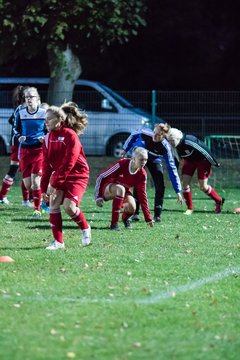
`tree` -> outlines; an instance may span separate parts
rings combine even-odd
[[[8,0],[0,0],[0,20],[2,25],[0,29],[0,63],[5,64],[10,57],[17,61],[19,57],[32,58],[43,51],[47,50],[50,75],[49,96],[48,100],[50,104],[61,104],[67,97],[68,101],[72,96],[75,82],[82,73],[80,61],[81,55],[91,47],[98,47],[101,52],[114,42],[123,43],[128,42],[132,35],[137,35],[139,28],[145,25],[144,15],[147,10],[143,0],[66,0],[62,2],[55,0],[22,0],[13,3]]]

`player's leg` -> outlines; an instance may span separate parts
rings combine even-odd
[[[49,250],[55,250],[64,248],[63,236],[62,229],[62,218],[61,214],[60,205],[62,204],[64,193],[62,190],[57,190],[55,196],[50,196],[49,200],[50,210],[49,219],[50,221],[53,238],[53,240],[46,249]]]
[[[112,183],[107,185],[104,191],[104,200],[108,201],[109,200],[113,200],[112,207],[112,212],[111,227],[109,227],[113,230],[119,230],[118,223],[121,209],[123,206],[124,199],[125,195],[125,188],[121,185]]]
[[[36,217],[40,217],[41,215],[40,209],[41,201],[41,190],[40,185],[41,179],[41,175],[32,173],[34,174],[31,174],[31,187],[33,195],[34,211],[33,215],[36,214]],[[40,216],[37,216],[38,215]]]
[[[82,210],[78,207],[85,192],[87,187],[88,177],[87,179],[82,180],[77,183],[69,183],[64,185],[67,189],[64,194],[63,206],[65,211],[78,226],[81,231],[82,235],[82,245],[87,246],[91,244],[91,228],[86,219]]]
[[[30,161],[32,161],[31,172],[31,186],[33,197],[34,208],[34,212],[33,215],[37,217],[41,216],[40,208],[41,204],[41,196],[42,198],[40,185],[41,179],[42,169],[43,157],[42,148],[37,148],[35,149],[30,149],[29,152],[28,156]]]
[[[15,177],[19,167],[19,163],[16,157],[13,147],[11,147],[12,152],[11,154],[11,158],[10,165],[9,169],[2,182],[2,186],[0,192],[0,203],[5,204],[9,204],[9,202],[7,198],[7,195],[10,189],[13,184],[14,180]]]
[[[212,199],[215,203],[215,213],[221,213],[222,209],[222,206],[225,200],[225,199],[220,197],[216,192],[214,188],[209,185],[208,184],[208,179],[210,175],[211,177],[212,171],[211,165],[205,158],[203,161],[199,162],[198,169],[198,180],[201,192],[202,191],[203,192]]]
[[[132,194],[128,192],[125,196],[124,199],[123,205],[124,211],[122,215],[122,218],[125,228],[129,229],[133,228],[132,227],[130,220],[130,217],[135,213],[136,207],[136,203],[134,198]]]
[[[187,215],[191,215],[193,211],[193,205],[191,187],[191,181],[197,166],[198,165],[194,162],[192,162],[185,160],[183,161],[182,172],[182,180],[183,196],[185,200],[186,206],[187,204],[187,211],[183,214]]]

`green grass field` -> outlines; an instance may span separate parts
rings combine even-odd
[[[134,230],[109,231],[111,203],[106,203],[103,209],[97,208],[93,199],[93,188],[89,188],[84,197],[81,207],[92,227],[93,245],[84,249],[80,245],[80,231],[64,214],[64,236],[66,249],[53,252],[46,251],[45,247],[52,239],[47,213],[39,220],[31,219],[32,209],[21,207],[20,187],[14,186],[8,196],[14,205],[0,207],[0,256],[7,255],[15,260],[11,263],[0,263],[0,325],[0,360],[72,359],[87,360],[137,360],[141,359],[164,360],[172,359],[191,360],[199,359],[210,360],[235,360],[239,358],[240,348],[240,256],[239,215],[233,214],[232,209],[240,206],[239,189],[228,189],[219,193],[226,198],[223,214],[217,215],[213,213],[214,203],[198,191],[194,190],[195,213],[188,217],[182,214],[186,207],[177,204],[173,191],[167,191],[162,222],[149,229],[143,220],[134,224]],[[152,209],[153,191],[149,190],[149,202]]]

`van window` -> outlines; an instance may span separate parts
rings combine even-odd
[[[95,112],[115,112],[117,111],[113,104],[107,108],[102,106],[103,102],[105,99],[103,95],[92,87],[84,85],[78,85],[75,90],[74,93],[73,97],[73,101],[76,102],[81,109],[86,111],[86,112],[90,111]]]

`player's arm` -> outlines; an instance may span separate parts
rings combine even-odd
[[[140,204],[144,215],[144,218],[148,226],[149,225],[151,227],[153,226],[153,222],[154,223],[150,213],[147,196],[146,189],[146,175],[142,175],[141,178],[138,179],[138,183],[136,187],[137,193],[138,193],[139,201]]]

